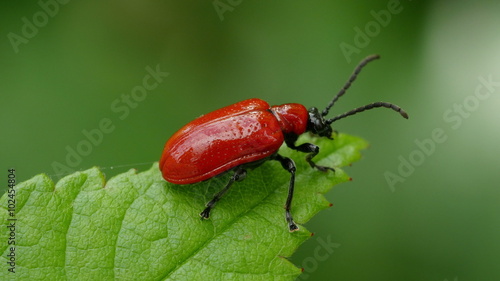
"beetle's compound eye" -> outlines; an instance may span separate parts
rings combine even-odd
[[[322,137],[326,137],[331,139],[331,134],[332,136],[333,131],[330,125],[331,124],[326,123],[322,115],[317,108],[313,107],[308,110],[309,114],[308,124],[307,127],[307,131],[312,132],[312,133]]]

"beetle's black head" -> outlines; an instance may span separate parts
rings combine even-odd
[[[324,118],[317,108],[313,107],[308,110],[309,116],[307,126],[307,131],[319,136],[324,137],[328,137],[326,138],[332,139],[331,136],[333,131],[331,125]]]

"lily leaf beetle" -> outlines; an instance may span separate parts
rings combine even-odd
[[[403,109],[396,105],[385,102],[375,102],[349,111],[329,119],[325,118],[331,108],[339,98],[343,96],[364,66],[368,63],[379,58],[377,54],[365,58],[357,65],[353,73],[339,92],[321,112],[314,106],[308,110],[301,104],[291,103],[275,106],[271,106],[265,101],[255,98],[242,101],[222,108],[201,116],[187,124],[178,131],[166,142],[159,165],[163,178],[170,183],[179,184],[190,184],[204,181],[226,172],[232,173],[228,183],[206,205],[200,216],[205,219],[209,218],[211,210],[234,183],[242,180],[246,177],[247,169],[254,168],[268,160],[275,160],[281,163],[282,167],[290,173],[290,179],[287,198],[285,204],[285,217],[290,233],[299,229],[293,219],[290,211],[293,197],[296,167],[292,159],[281,156],[278,151],[283,142],[290,148],[307,154],[306,159],[310,166],[324,172],[335,170],[331,167],[318,166],[312,159],[319,153],[319,147],[311,143],[295,144],[299,135],[308,132],[318,136],[332,139],[333,130],[331,124],[336,121],[363,111],[380,107],[392,109],[407,119],[408,115]]]

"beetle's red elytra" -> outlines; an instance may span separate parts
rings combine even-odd
[[[286,134],[295,134],[299,135],[305,132],[308,113],[306,108],[299,104],[288,104],[272,107],[265,101],[253,98],[239,102],[204,115],[186,125],[173,135],[165,145],[164,153],[160,163],[164,178],[171,183],[180,184],[189,184],[203,181],[240,165],[260,160],[270,156],[276,152],[284,141]]]
[[[319,147],[310,143],[306,143],[296,146],[295,143],[299,135],[308,132],[323,137],[331,138],[333,130],[331,124],[338,120],[372,108],[383,107],[392,109],[407,119],[409,115],[398,106],[390,103],[382,102],[376,102],[352,110],[329,119],[325,118],[332,106],[346,91],[364,66],[369,62],[380,57],[373,54],[362,60],[344,86],[321,113],[317,108],[313,107],[308,110],[301,104],[292,103],[275,106],[271,106],[263,100],[255,98],[246,100],[227,106],[204,115],[190,122],[174,134],[166,143],[159,164],[163,177],[166,181],[176,184],[191,184],[206,180],[226,172],[233,173],[227,185],[207,203],[205,208],[199,215],[203,218],[208,219],[211,211],[214,206],[236,181],[241,181],[246,177],[247,169],[253,168],[268,160],[275,160],[280,162],[283,168],[290,173],[290,181],[287,199],[285,205],[285,217],[290,233],[299,229],[294,221],[290,212],[294,189],[296,167],[294,161],[290,158],[281,156],[278,151],[284,141],[291,149],[307,153],[306,159],[310,166],[324,172],[335,170],[331,167],[318,166],[312,159],[319,153]]]

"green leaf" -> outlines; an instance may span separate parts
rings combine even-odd
[[[270,161],[249,172],[245,180],[234,185],[213,210],[210,220],[201,220],[198,215],[208,200],[227,183],[229,174],[208,181],[187,186],[169,184],[163,180],[156,164],[149,170],[138,174],[132,170],[114,177],[106,183],[103,173],[97,167],[62,178],[55,186],[49,177],[42,174],[16,186],[15,231],[0,231],[1,266],[0,279],[37,280],[282,280],[294,280],[302,271],[286,259],[311,235],[303,225],[320,210],[330,207],[323,194],[336,184],[350,179],[339,167],[347,165],[360,158],[359,151],[368,145],[360,138],[339,134],[334,141],[303,136],[298,140],[312,142],[321,146],[321,153],[314,158],[318,164],[335,167],[337,172],[321,172],[310,168],[304,158],[305,154],[283,147],[279,153],[293,158],[297,165],[296,189],[292,209],[295,221],[301,225],[299,231],[290,234],[285,223],[283,206],[286,198],[290,175],[275,161]],[[14,234],[15,243],[15,274],[5,270],[11,245],[6,242]],[[0,219],[5,223],[9,217],[7,193],[1,198]]]

